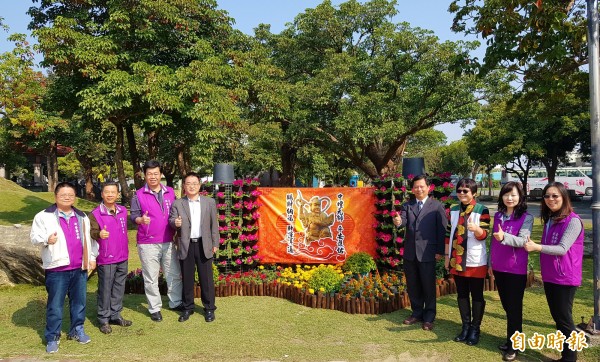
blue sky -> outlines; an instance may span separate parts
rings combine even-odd
[[[311,0],[218,0],[219,7],[229,12],[230,16],[235,19],[234,27],[248,34],[253,34],[253,29],[260,23],[271,24],[271,31],[277,33],[284,29],[286,23],[293,21],[296,15],[308,8],[313,8],[323,1]],[[412,26],[431,30],[442,40],[474,40],[465,38],[463,34],[456,34],[450,31],[452,16],[446,11],[451,0],[423,0],[419,1],[409,0],[398,0],[397,8],[399,13],[394,20],[398,22],[406,21]],[[26,12],[30,6],[34,5],[31,0],[0,0],[0,16],[4,18],[4,23],[10,27],[10,33],[18,32],[28,34],[27,26],[30,20]],[[442,130],[450,142],[461,138],[463,131],[459,125],[443,125],[435,128]],[[10,51],[13,45],[5,40],[8,33],[0,34],[0,52]],[[339,0],[332,0],[332,4],[336,5],[344,2]],[[482,58],[483,53],[482,49],[477,55]]]

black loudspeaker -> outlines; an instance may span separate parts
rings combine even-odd
[[[233,165],[229,164],[222,163],[218,163],[214,165],[213,177],[213,181],[215,184],[220,183],[228,184],[232,184],[234,180],[234,172]]]
[[[403,158],[402,169],[402,174],[404,178],[408,180],[409,175],[415,176],[425,174],[425,169],[424,158],[418,157],[420,158]]]

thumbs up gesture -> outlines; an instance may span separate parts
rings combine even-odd
[[[400,213],[396,213],[393,217],[393,222],[396,227],[398,227],[400,226],[402,222]]]
[[[52,245],[56,243],[58,238],[57,236],[57,232],[56,231],[48,237],[47,243],[50,245]]]
[[[498,231],[493,233],[493,235],[497,241],[502,242],[504,239],[504,233],[501,225],[498,225]]]
[[[175,219],[175,226],[179,228],[180,226],[181,228],[182,223],[182,219],[180,215]]]
[[[476,231],[478,227],[473,221],[472,216],[467,220],[467,229],[470,231],[474,232]]]
[[[542,247],[538,244],[532,241],[531,240],[529,236],[527,236],[527,241],[524,245],[524,249],[528,252],[537,251],[541,251]]]
[[[107,230],[107,226],[105,224],[104,227],[99,233],[100,238],[102,239],[106,239],[108,238],[110,234]]]
[[[150,217],[148,215],[148,211],[147,211],[143,214],[142,219],[142,223],[146,225],[150,224]]]

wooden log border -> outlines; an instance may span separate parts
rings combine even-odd
[[[391,295],[388,299],[380,298],[350,297],[338,293],[331,295],[320,292],[312,294],[294,287],[274,282],[254,284],[247,284],[235,283],[227,285],[215,285],[215,291],[216,297],[244,296],[265,296],[282,298],[307,307],[334,310],[352,314],[367,314],[374,315],[388,313],[410,307],[410,301],[408,295],[405,291]],[[436,297],[440,297],[456,293],[456,285],[453,278],[439,281],[436,286]],[[143,282],[130,283],[126,280],[126,293],[135,294],[144,294]],[[484,291],[496,291],[497,287],[494,277],[492,276],[485,279],[484,286]],[[527,288],[535,282],[534,272],[530,271],[527,278]],[[200,298],[200,285],[195,285],[194,298]]]

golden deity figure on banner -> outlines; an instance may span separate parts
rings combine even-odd
[[[302,198],[299,193],[296,203],[299,209],[299,218],[305,229],[305,237],[304,244],[309,245],[312,241],[316,241],[323,238],[332,238],[331,228],[335,220],[333,214],[327,214],[326,211],[332,202],[327,198],[320,198],[317,196],[313,196],[308,202]]]

